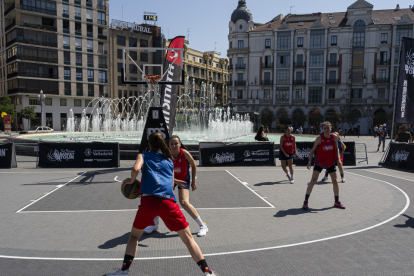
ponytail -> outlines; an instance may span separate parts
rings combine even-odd
[[[157,132],[154,132],[150,134],[149,138],[149,142],[151,146],[151,150],[161,150],[161,151],[166,159],[173,159],[172,156],[172,155],[161,133]]]
[[[174,135],[170,137],[170,141],[172,139],[178,139],[181,145],[180,148],[188,151],[187,147],[184,145],[179,137],[180,136]]]

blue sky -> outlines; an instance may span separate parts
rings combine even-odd
[[[123,20],[129,22],[143,23],[143,15],[144,11],[151,12],[156,12],[158,16],[158,26],[160,26],[165,36],[171,38],[179,35],[183,35],[187,37],[187,31],[190,27],[190,47],[200,51],[211,51],[215,49],[220,52],[222,57],[225,57],[228,46],[228,26],[232,12],[237,8],[238,0],[194,0],[190,1],[186,0],[148,0],[144,1],[140,0],[136,1],[130,0],[110,0],[110,7],[109,11],[110,19],[122,20],[122,5],[123,7]],[[343,12],[355,1],[321,0],[315,1],[293,0],[287,1],[265,0],[246,0],[247,6],[253,14],[253,22],[266,23],[279,14],[285,15],[289,13],[292,5],[292,13],[329,12]],[[398,3],[402,9],[414,4],[414,1],[382,1],[367,1],[374,5],[374,9],[394,9]]]

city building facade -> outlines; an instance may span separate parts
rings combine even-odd
[[[110,31],[110,48],[111,80],[111,95],[112,99],[121,99],[118,103],[118,109],[123,117],[126,112],[130,112],[130,108],[133,104],[131,97],[145,96],[145,86],[134,84],[124,84],[122,72],[123,68],[123,47],[146,47],[150,48],[157,47],[163,47],[165,40],[160,27],[148,24],[138,24],[116,20],[112,20]],[[138,70],[137,65],[142,69],[144,64],[162,64],[164,56],[155,53],[134,51],[129,49],[128,53],[134,60],[135,64],[126,57],[126,72],[131,76],[131,80],[138,80]],[[124,100],[130,98],[130,103],[128,106]],[[137,104],[133,108],[138,109]],[[153,70],[159,69],[155,67]]]
[[[254,23],[252,14],[246,6],[246,1],[241,0],[229,23],[229,48],[227,53],[229,60],[229,99],[238,111],[255,112],[262,114],[273,114],[275,118],[271,127],[278,128],[282,125],[279,121],[280,116],[289,116],[295,129],[300,127],[319,129],[320,120],[312,122],[313,115],[322,115],[324,120],[329,120],[344,129],[350,129],[349,124],[344,123],[347,113],[358,119],[352,127],[360,126],[361,134],[369,134],[375,124],[390,123],[397,82],[401,36],[412,37],[414,24],[414,8],[397,8],[386,10],[375,10],[373,5],[363,0],[356,1],[343,12],[278,15],[270,21],[264,24]]]
[[[44,124],[58,130],[64,130],[66,126],[67,115],[71,108],[79,125],[82,110],[91,104],[92,99],[100,97],[109,97],[109,42],[108,38],[109,30],[109,0],[66,0],[58,1],[38,0],[34,1],[24,0],[6,0],[1,2],[2,28],[2,34],[0,39],[1,51],[1,60],[0,97],[7,95],[12,99],[18,114],[26,106],[35,106],[36,118],[31,121],[31,126]],[[43,108],[43,122],[41,122],[40,105],[37,96],[41,90],[47,96]],[[28,121],[19,117],[15,123],[23,124],[24,129],[28,129]]]

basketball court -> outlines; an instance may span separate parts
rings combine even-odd
[[[290,184],[280,168],[249,167],[245,168],[199,168],[197,175],[197,191],[190,193],[190,200],[208,226],[209,232],[206,237],[197,238],[198,226],[184,211],[192,232],[211,267],[221,275],[298,275],[312,271],[311,275],[327,275],[334,271],[341,275],[390,275],[411,273],[413,267],[412,262],[413,209],[409,207],[410,195],[414,194],[413,182],[409,173],[398,174],[398,179],[393,171],[375,167],[346,168],[346,183],[340,185],[340,199],[348,209],[344,210],[333,208],[333,195],[331,183],[317,182],[310,199],[310,211],[302,211],[301,206],[310,174],[305,168],[296,168],[295,184]],[[121,195],[120,182],[129,176],[132,163],[123,168],[117,169],[80,171],[72,170],[17,169],[10,171],[1,171],[0,199],[0,265],[8,275],[101,275],[117,270],[120,265],[139,201],[126,199]],[[171,233],[161,221],[159,231],[142,237],[130,275],[202,275],[176,233]],[[410,263],[404,263],[404,258],[410,258]]]

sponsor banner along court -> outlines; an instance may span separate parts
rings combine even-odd
[[[119,143],[39,143],[39,160],[38,167],[55,168],[108,168],[119,167]]]
[[[402,42],[400,56],[400,62],[398,84],[396,99],[395,123],[408,124],[414,124],[414,110],[412,107],[414,104],[414,39],[403,37]]]
[[[299,166],[307,166],[307,165],[309,161],[310,153],[314,144],[314,142],[298,142],[296,143],[297,147],[297,155],[294,159],[293,161],[294,165]],[[343,165],[346,166],[356,166],[355,142],[344,142],[346,149],[343,155]],[[313,165],[315,158],[315,156],[312,160],[312,165]]]
[[[389,167],[404,169],[410,170],[414,171],[414,144],[398,143],[390,142],[389,146],[389,150],[386,158],[384,163],[382,163],[382,166]]]
[[[12,168],[17,167],[16,158],[15,148],[14,143],[0,143],[0,169],[8,168],[8,169]]]
[[[236,143],[229,145],[222,143],[216,143],[202,142],[199,147],[200,157],[200,166],[275,166],[274,146],[274,142],[264,142],[242,143]]]

